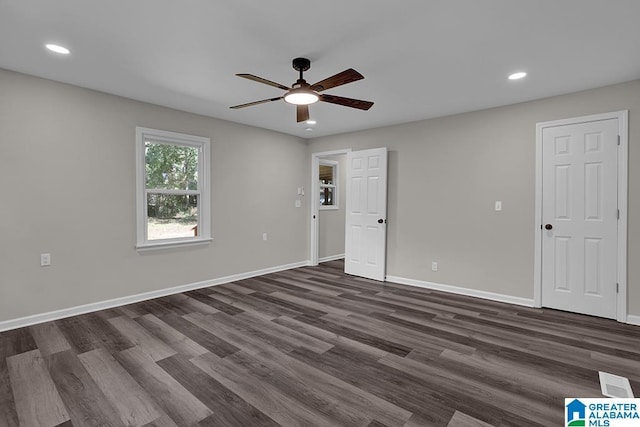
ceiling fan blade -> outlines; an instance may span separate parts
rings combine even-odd
[[[296,112],[297,110],[297,123],[302,122],[308,120],[309,120],[309,109],[308,105],[297,105]]]
[[[289,90],[290,88],[281,84],[250,74],[236,74],[236,76],[242,77],[251,80],[261,83],[262,83],[279,88],[285,90]]]
[[[353,69],[347,69],[347,70],[325,79],[312,85],[311,88],[314,90],[319,92],[335,87],[350,83],[365,78],[360,73]]]
[[[229,108],[233,109],[237,109],[265,103],[270,102],[277,101],[283,99],[283,97],[277,97],[275,98],[267,99],[238,105],[229,107]]]
[[[344,106],[364,110],[368,110],[373,106],[373,102],[337,96],[325,94],[321,94],[319,101],[327,102]]]

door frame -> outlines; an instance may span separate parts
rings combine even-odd
[[[310,216],[310,243],[309,262],[311,266],[317,266],[319,262],[319,190],[317,182],[317,178],[319,173],[319,163],[321,158],[330,157],[341,155],[346,155],[352,151],[351,147],[343,149],[321,152],[311,153],[311,183],[310,187],[311,191]],[[346,204],[346,199],[348,192],[345,191],[343,196],[338,197],[345,197],[344,201]]]
[[[547,128],[581,123],[614,119],[618,120],[619,147],[618,152],[618,187],[617,192],[619,215],[617,226],[617,271],[618,289],[616,307],[616,320],[620,322],[627,322],[627,209],[628,187],[628,110],[619,111],[537,123],[536,132],[535,204],[534,225],[535,238],[534,255],[534,307],[542,308],[542,234],[541,230],[542,218],[542,142],[543,130]]]

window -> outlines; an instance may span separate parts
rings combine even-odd
[[[208,138],[137,127],[136,132],[137,209],[137,249],[157,248],[207,242],[211,240],[208,185],[210,164],[209,150],[210,142]]]
[[[319,194],[320,198],[319,209],[323,210],[338,209],[338,189],[337,185],[338,175],[338,162],[327,160],[320,160],[319,167]]]

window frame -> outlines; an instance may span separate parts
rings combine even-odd
[[[339,210],[339,193],[338,189],[339,177],[339,162],[333,160],[319,159],[318,175],[321,166],[331,166],[333,169],[333,180],[334,184],[324,184],[320,182],[319,175],[316,179],[318,183],[318,210]],[[333,197],[334,205],[324,205],[320,203],[320,196],[322,193],[324,188],[333,188]]]
[[[150,250],[183,246],[207,244],[212,240],[211,233],[210,192],[209,186],[210,178],[210,138],[197,136],[137,126],[136,131],[136,239],[136,250]],[[145,142],[148,140],[157,143],[198,148],[198,190],[156,190],[151,193],[166,194],[190,194],[198,196],[198,235],[194,236],[166,239],[148,240],[147,231],[148,210],[147,205],[146,169]]]

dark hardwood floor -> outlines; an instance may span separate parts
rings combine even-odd
[[[380,283],[344,275],[341,261],[297,269],[1,333],[0,338],[0,426],[385,426],[563,426],[564,397],[599,397],[598,369],[628,377],[635,392],[640,392],[640,328],[602,319],[550,310],[532,309],[400,285]]]

